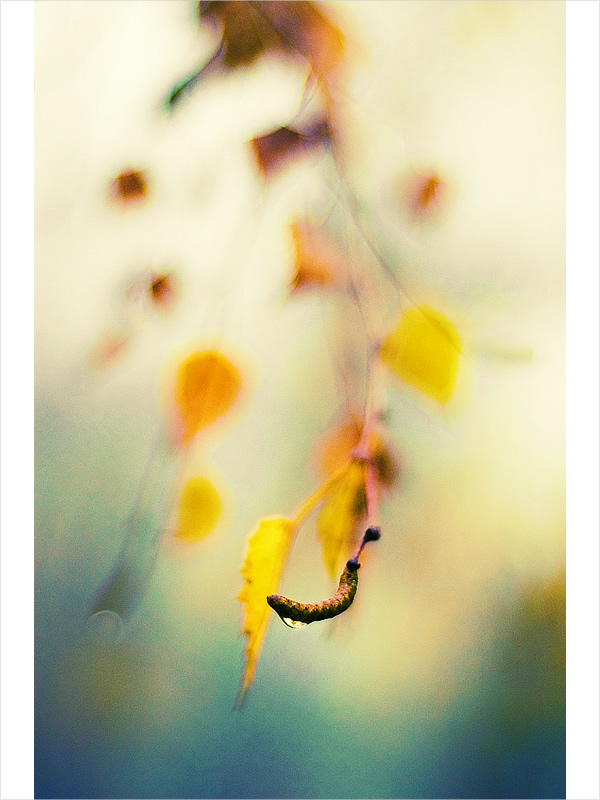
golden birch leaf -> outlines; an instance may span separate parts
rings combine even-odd
[[[387,337],[381,345],[379,356],[382,362],[396,375],[402,380],[442,404],[448,403],[455,389],[461,351],[461,341],[454,325],[445,316],[429,307],[424,306],[414,309],[410,309],[403,314],[398,325]]]
[[[179,501],[177,524],[174,536],[187,543],[193,544],[202,540],[214,530],[221,517],[223,508],[221,498],[212,483],[204,477],[192,477],[185,483]]]
[[[275,593],[292,544],[297,527],[296,523],[286,518],[276,518],[261,521],[249,540],[249,547],[241,573],[245,582],[237,598],[242,604],[244,618],[242,632],[247,639],[244,653],[245,665],[241,685],[236,702],[236,707],[241,707],[253,682],[259,657],[271,614],[266,598]]]
[[[364,463],[355,459],[351,464],[344,478],[333,490],[325,502],[317,520],[317,529],[322,548],[323,561],[330,577],[334,578],[338,575],[342,561],[347,558],[347,553],[353,549],[355,536],[357,527],[366,510]]]
[[[236,366],[222,354],[213,350],[194,352],[182,361],[177,370],[175,378],[174,401],[177,417],[178,437],[180,442],[189,443],[201,429],[209,425],[229,410],[239,395],[242,385],[242,378]]]

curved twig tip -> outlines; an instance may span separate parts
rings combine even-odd
[[[363,545],[370,541],[375,541],[379,540],[381,536],[381,532],[379,527],[372,526],[368,528],[365,532],[363,539]]]

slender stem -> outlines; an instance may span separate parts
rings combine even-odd
[[[356,570],[360,565],[360,556],[364,547],[367,542],[380,540],[381,535],[380,528],[376,526],[369,526],[366,531],[360,544],[352,557],[347,563],[348,568]]]
[[[377,486],[377,470],[373,460],[371,440],[374,422],[376,417],[375,404],[373,397],[373,382],[371,370],[369,370],[367,389],[367,398],[363,428],[359,442],[353,452],[353,456],[364,461],[365,477],[365,488],[367,508],[367,526],[377,526],[378,520],[379,504]]]
[[[379,508],[377,486],[376,467],[372,460],[366,462],[365,466],[366,474],[365,486],[367,505],[367,526],[374,527],[378,524]]]
[[[132,509],[126,521],[123,546],[110,577],[92,611],[92,615],[102,611],[112,611],[124,620],[131,614],[135,606],[146,590],[154,569],[160,540],[166,520],[170,515],[177,498],[177,492],[189,453],[189,447],[175,448],[167,440],[162,430],[157,442],[153,448]]]

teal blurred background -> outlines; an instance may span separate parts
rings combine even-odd
[[[199,90],[172,120],[160,116],[160,102],[174,83],[211,53],[214,39],[195,25],[193,4],[178,2],[48,2],[36,6],[36,304],[35,797],[565,797],[565,448],[564,398],[565,12],[563,3],[324,3],[358,54],[343,99],[348,177],[379,246],[393,263],[412,299],[433,304],[455,320],[466,343],[461,398],[442,413],[391,380],[382,387],[388,436],[401,469],[398,483],[382,509],[382,538],[366,556],[353,609],[334,621],[292,631],[273,619],[246,707],[232,711],[241,672],[240,570],[250,532],[264,516],[290,514],[315,486],[314,443],[338,418],[344,392],[338,374],[353,327],[331,300],[305,296],[286,302],[290,252],[281,228],[297,210],[325,209],[333,193],[314,159],[265,193],[244,142],[294,116],[306,76],[300,68],[270,62]],[[164,368],[180,348],[222,339],[234,351],[248,378],[244,404],[230,425],[195,449],[189,470],[216,471],[226,488],[227,514],[219,531],[191,550],[172,544],[167,513],[148,534],[160,543],[154,571],[120,642],[94,637],[85,622],[122,552],[126,521],[164,420]],[[182,288],[172,315],[154,315],[141,308],[128,352],[107,370],[93,369],[88,355],[124,313],[123,292],[146,270],[174,269]],[[399,187],[406,172],[432,163],[448,178],[453,200],[436,224],[412,224],[403,213]],[[290,596],[313,601],[330,593],[313,526],[300,531],[281,589]],[[104,196],[114,175],[130,163],[149,169],[152,201],[134,214],[114,211]]]

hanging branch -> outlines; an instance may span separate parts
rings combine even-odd
[[[275,610],[285,624],[292,628],[302,627],[313,622],[332,618],[346,611],[353,602],[358,586],[358,570],[360,566],[359,560],[362,550],[367,542],[379,540],[380,536],[380,529],[375,527],[369,527],[366,531],[360,544],[353,556],[348,560],[340,578],[338,589],[332,597],[314,604],[300,603],[280,595],[268,595],[267,600],[268,605]]]

